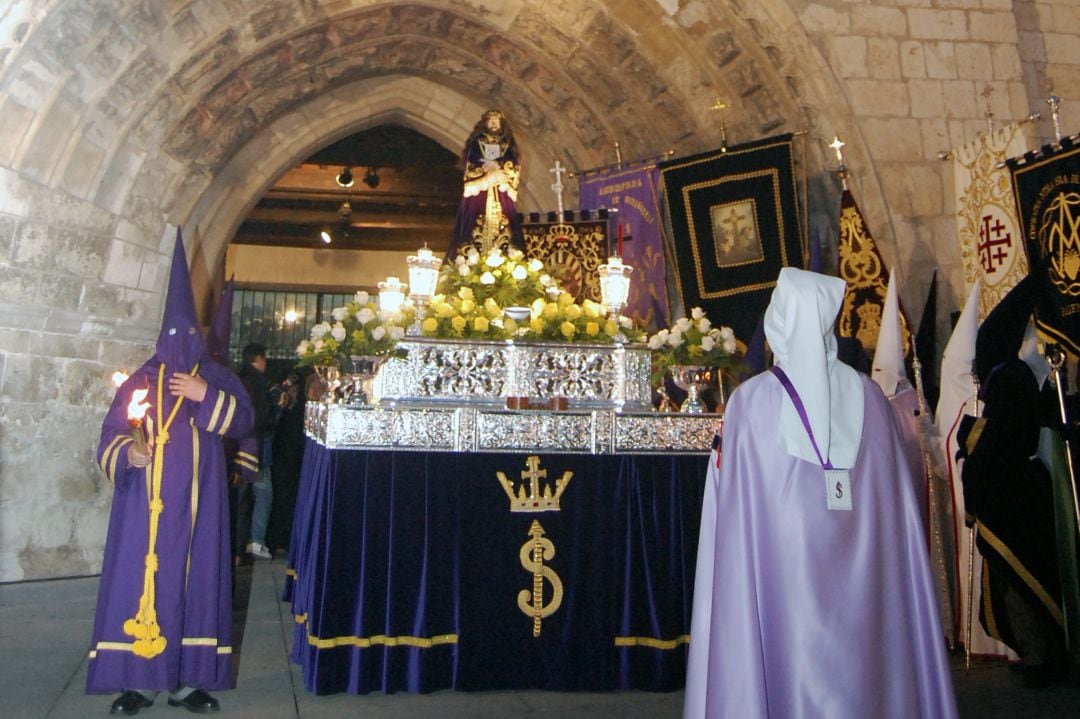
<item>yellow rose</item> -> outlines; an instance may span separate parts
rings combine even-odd
[[[530,320],[529,326],[535,333],[540,334],[543,332],[544,327],[544,323],[543,318],[537,317]]]
[[[565,307],[574,303],[574,298],[568,293],[564,292],[559,295],[558,300],[558,306]]]
[[[599,317],[601,308],[599,304],[586,298],[583,302],[583,310],[586,317],[594,319]]]
[[[558,315],[559,309],[558,305],[554,303],[547,303],[544,308],[542,313],[544,318],[550,319],[554,319]]]
[[[572,323],[568,321],[564,321],[560,326],[560,332],[568,339],[572,338],[576,331],[575,327]]]
[[[485,317],[479,316],[473,319],[473,327],[475,331],[480,332],[486,332],[489,328],[489,320]]]
[[[463,286],[459,288],[458,295],[460,299],[467,300],[474,299],[474,295],[473,290],[467,286]]]
[[[501,313],[501,309],[498,304],[493,298],[490,297],[485,300],[484,305],[485,310],[492,316],[497,316]]]
[[[455,315],[451,320],[451,325],[454,330],[458,331],[462,331],[465,327],[467,323],[465,318],[459,315]]]
[[[454,313],[453,307],[445,302],[441,304],[435,305],[435,313],[438,317],[443,318],[451,317]]]
[[[543,298],[538,298],[533,301],[531,307],[531,311],[534,316],[541,314],[545,308],[546,302]]]
[[[503,328],[506,333],[511,335],[515,334],[518,328],[517,323],[511,318],[506,318],[503,324]]]
[[[605,334],[613,337],[617,335],[619,330],[617,323],[613,320],[608,320],[604,326],[604,330]]]
[[[468,314],[474,311],[476,307],[475,302],[471,299],[464,299],[461,303],[460,308],[461,314]]]
[[[599,334],[600,328],[598,322],[586,322],[585,333],[590,336],[595,336]]]
[[[428,317],[423,320],[422,325],[422,330],[426,333],[434,333],[437,331],[438,325],[436,318],[432,317]]]
[[[579,305],[571,304],[565,307],[565,316],[570,320],[575,320],[581,317],[582,313],[582,309]]]

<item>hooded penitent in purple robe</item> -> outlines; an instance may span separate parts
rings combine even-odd
[[[153,356],[120,387],[104,420],[97,454],[99,465],[115,486],[88,666],[87,692],[92,693],[116,692],[125,689],[172,691],[185,685],[211,690],[231,687],[231,573],[225,469],[221,436],[242,436],[250,430],[252,415],[249,399],[237,377],[207,356],[198,327],[183,243],[178,230],[162,330]],[[126,411],[134,390],[149,388],[145,429],[153,444],[153,461],[145,468],[131,467],[126,459],[132,439]],[[208,382],[205,397],[200,403],[171,395],[167,380],[176,372],[190,373]]]
[[[950,718],[957,715],[941,630],[918,495],[892,411],[877,385],[837,360],[833,325],[843,297],[844,281],[785,267],[766,315],[765,330],[777,363],[803,408],[801,413],[777,373],[766,372],[749,379],[734,392],[726,408],[721,454],[714,453],[706,480],[695,585],[684,717]]]

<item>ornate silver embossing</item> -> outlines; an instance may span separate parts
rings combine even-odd
[[[401,341],[398,348],[408,351],[407,357],[391,359],[381,369],[375,392],[384,401],[412,404],[450,403],[455,405],[503,407],[507,397],[527,397],[543,399],[566,397],[571,408],[645,410],[651,406],[650,353],[644,346],[627,347],[616,345],[566,344],[539,342],[506,342],[420,338]]]
[[[718,415],[687,415],[683,413],[618,413],[611,410],[574,411],[564,412],[496,410],[473,406],[448,407],[444,404],[427,406],[355,407],[337,404],[331,405],[312,402],[306,407],[305,426],[307,434],[325,446],[337,449],[394,449],[408,451],[542,452],[548,454],[707,454],[722,417]]]
[[[480,411],[477,416],[477,451],[538,451],[558,453],[595,453],[593,442],[594,412],[516,412]]]

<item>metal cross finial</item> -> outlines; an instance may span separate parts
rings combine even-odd
[[[1058,95],[1051,94],[1046,102],[1051,107],[1051,115],[1054,127],[1056,142],[1060,143],[1062,136],[1060,122],[1060,107],[1061,99]]]
[[[556,193],[557,203],[557,212],[560,222],[563,218],[563,192],[564,186],[562,182],[562,175],[567,171],[557,159],[554,166],[548,171],[555,175],[555,182],[551,185],[551,189]]]
[[[712,110],[720,112],[721,152],[726,152],[727,148],[726,125],[723,111],[729,107],[729,105],[718,98],[710,108]]]
[[[834,141],[828,146],[834,150],[838,161],[842,168],[844,165],[844,159],[842,149],[846,143],[842,142],[837,136],[834,136]]]
[[[840,140],[838,136],[834,136],[834,140],[829,146],[835,152],[839,165],[837,172],[842,184],[843,189],[848,189],[848,185],[847,181],[848,173],[844,160],[842,149],[846,144]]]

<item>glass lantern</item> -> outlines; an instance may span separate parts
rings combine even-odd
[[[378,282],[378,301],[380,310],[387,312],[399,312],[405,298],[405,290],[408,286],[400,282],[399,278],[395,276],[388,276],[385,281]]]
[[[619,256],[613,256],[608,258],[607,264],[601,265],[598,269],[599,280],[603,302],[608,309],[609,314],[617,319],[621,314],[627,303],[630,285],[630,275],[634,269],[630,266],[624,264]]]
[[[421,324],[426,316],[426,306],[435,292],[442,260],[434,255],[426,244],[418,250],[416,255],[408,256],[407,261],[411,291],[410,296],[416,306],[415,322],[409,328],[407,333],[414,336],[421,334]]]

